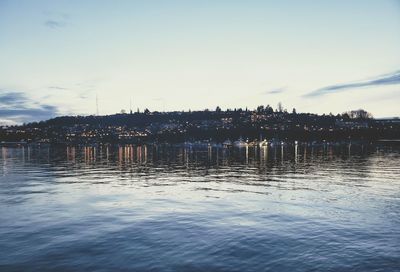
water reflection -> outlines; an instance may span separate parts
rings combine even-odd
[[[9,271],[116,270],[139,271],[265,271],[338,271],[347,270],[370,271],[395,271],[399,262],[400,216],[400,150],[397,146],[283,145],[270,146],[244,146],[236,148],[226,148],[219,146],[125,145],[1,148],[0,169],[0,270]]]
[[[1,157],[3,168],[2,172],[7,172],[7,167],[12,161],[24,164],[37,163],[61,164],[64,162],[70,165],[78,165],[82,164],[89,165],[116,165],[124,169],[141,165],[180,165],[189,168],[196,165],[206,167],[225,167],[235,165],[240,165],[261,168],[292,167],[317,164],[319,165],[332,163],[336,160],[349,160],[366,158],[366,163],[370,156],[386,150],[391,147],[369,145],[369,146],[318,146],[296,145],[248,146],[226,148],[208,145],[204,147],[157,145],[126,145],[114,146],[110,145],[53,147],[39,148],[31,147],[9,148],[1,147]]]

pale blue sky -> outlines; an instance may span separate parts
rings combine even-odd
[[[61,114],[95,114],[97,93],[100,114],[109,114],[129,109],[130,98],[134,108],[157,110],[180,110],[214,108],[218,105],[223,108],[246,107],[252,108],[262,104],[275,106],[280,101],[289,109],[296,107],[300,112],[337,113],[352,109],[364,108],[378,117],[399,115],[400,87],[400,1],[348,1],[146,1],[38,1],[0,0],[0,122],[8,123],[42,119]]]

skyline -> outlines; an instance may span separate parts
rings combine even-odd
[[[399,116],[397,103],[400,99],[400,34],[400,1],[342,1],[314,3],[310,1],[282,1],[278,3],[270,1],[151,1],[86,1],[82,3],[75,1],[0,1],[0,105],[0,125],[43,120],[60,115],[96,114],[96,95],[100,114],[110,114],[129,109],[131,99],[133,110],[148,108],[152,111],[195,110],[222,108],[251,108],[268,104],[275,107],[279,101],[290,111],[294,106],[299,112],[336,113],[362,108],[370,112],[376,117],[388,117]]]

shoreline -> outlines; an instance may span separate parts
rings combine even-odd
[[[400,139],[379,139],[371,141],[363,140],[349,140],[327,141],[291,141],[269,140],[257,141],[241,141],[243,140],[225,142],[205,141],[165,142],[104,142],[82,143],[52,143],[30,142],[0,142],[0,147],[37,147],[60,146],[127,146],[133,146],[154,145],[180,147],[217,147],[222,148],[239,147],[237,148],[246,147],[265,147],[288,146],[336,146],[359,145],[393,144],[400,144]]]

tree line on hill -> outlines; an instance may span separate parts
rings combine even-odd
[[[296,108],[289,112],[283,108],[279,103],[276,111],[270,106],[258,106],[255,110],[243,109],[228,109],[224,111],[218,106],[215,110],[160,112],[146,109],[142,112],[134,112],[100,116],[95,115],[85,116],[63,116],[40,122],[34,122],[20,126],[4,127],[0,129],[0,141],[38,141],[46,139],[50,142],[140,142],[147,141],[176,142],[205,140],[222,142],[228,139],[233,140],[240,138],[252,140],[263,139],[295,140],[302,141],[334,141],[354,139],[368,140],[400,138],[400,124],[394,120],[387,122],[375,120],[369,112],[361,109],[338,114],[321,115],[309,113],[297,113]]]

